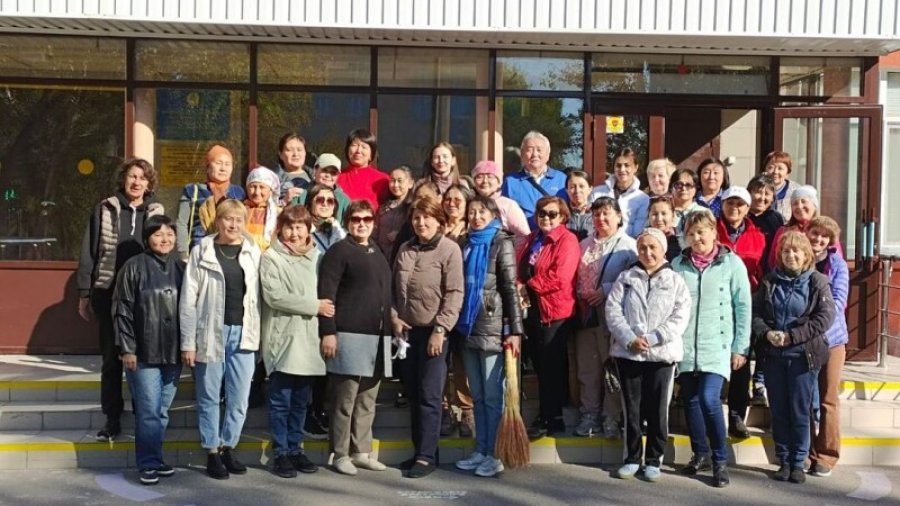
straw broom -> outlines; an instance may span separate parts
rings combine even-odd
[[[504,346],[504,352],[506,383],[506,387],[504,395],[504,408],[497,434],[495,449],[496,456],[509,468],[515,468],[527,465],[530,461],[530,447],[526,428],[520,413],[520,393],[518,371],[518,361],[510,347]]]

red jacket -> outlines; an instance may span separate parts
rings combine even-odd
[[[744,263],[748,274],[751,291],[755,291],[764,275],[763,267],[766,237],[748,217],[744,222],[745,229],[738,238],[737,242],[731,242],[724,220],[718,219],[718,239],[720,243],[729,247]]]
[[[581,254],[577,237],[563,225],[559,225],[546,236],[546,244],[539,250],[534,269],[534,274],[526,283],[538,296],[541,323],[546,324],[573,316],[575,312],[576,302],[575,294],[576,274]],[[530,234],[520,247],[516,255],[520,266],[528,262],[527,256],[538,230]],[[519,278],[519,282],[525,282]]]
[[[337,184],[351,200],[368,200],[377,213],[380,204],[389,194],[388,184],[390,179],[388,175],[371,166],[359,167],[348,166],[344,168],[337,178]]]

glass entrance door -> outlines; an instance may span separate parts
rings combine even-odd
[[[874,360],[876,356],[878,296],[877,258],[880,240],[878,223],[880,210],[881,172],[882,111],[880,106],[825,106],[775,108],[775,149],[790,153],[793,159],[792,180],[817,187],[819,193],[820,213],[836,220],[842,228],[841,240],[850,269],[851,291],[846,315],[850,332],[847,357],[857,360]]]

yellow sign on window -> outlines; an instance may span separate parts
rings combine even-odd
[[[620,134],[624,133],[624,116],[606,116],[606,134]]]

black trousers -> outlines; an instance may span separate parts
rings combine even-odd
[[[660,467],[668,437],[668,420],[669,404],[672,393],[674,370],[674,364],[659,362],[641,362],[616,358],[616,362],[622,390],[623,413],[625,429],[625,464],[639,464],[643,461],[647,466]],[[642,420],[647,421],[647,449],[643,452],[642,431]]]
[[[116,344],[113,324],[112,305],[113,289],[94,289],[91,294],[91,305],[99,327],[99,344],[101,355],[101,408],[108,421],[118,422],[124,409],[124,404],[122,395],[123,367],[119,354],[119,348]]]
[[[750,360],[747,360],[745,364],[740,368],[731,372],[728,388],[727,400],[729,411],[729,418],[737,416],[743,419],[746,415],[750,399],[750,390],[751,368]]]
[[[415,458],[432,463],[439,463],[438,454],[442,408],[442,397],[447,375],[448,339],[444,340],[441,352],[438,356],[429,357],[427,353],[427,344],[433,329],[429,327],[414,327],[408,332],[410,345],[402,370],[404,387],[410,406],[412,437],[415,449]]]
[[[539,387],[539,412],[541,417],[548,420],[552,418],[562,416],[562,409],[568,401],[568,366],[567,343],[574,330],[573,319],[556,320],[548,325],[541,324],[538,314],[539,310],[530,311],[525,323],[527,338],[525,344],[529,350],[529,354],[538,377]]]

